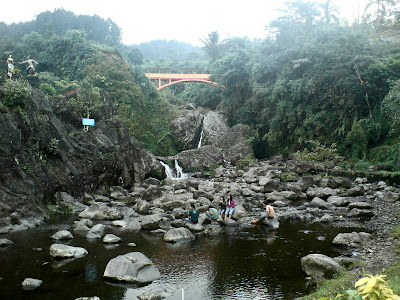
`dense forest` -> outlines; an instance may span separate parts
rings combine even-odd
[[[186,102],[193,102],[197,106],[220,111],[225,114],[230,124],[244,123],[250,125],[256,157],[262,158],[278,154],[291,154],[304,149],[311,151],[317,146],[336,150],[354,165],[384,164],[395,170],[398,156],[400,119],[400,10],[396,8],[395,1],[370,1],[362,18],[351,23],[340,18],[339,11],[327,0],[323,6],[311,1],[287,1],[280,17],[266,25],[266,38],[261,40],[233,37],[223,37],[217,32],[210,32],[206,37],[199,37],[204,46],[201,48],[175,41],[154,41],[138,45],[121,45],[121,29],[111,20],[104,20],[97,16],[78,16],[62,9],[39,14],[34,21],[8,25],[0,22],[0,53],[4,63],[10,53],[19,62],[29,55],[38,61],[39,87],[49,95],[65,95],[70,111],[78,116],[117,117],[126,121],[135,136],[157,155],[175,154],[168,123],[179,113],[179,107]],[[175,71],[185,67],[200,68],[212,74],[212,80],[219,83],[218,87],[195,83],[176,85],[159,93],[144,75],[147,67],[168,67]],[[16,77],[25,77],[19,65]],[[6,79],[6,63],[1,76]]]

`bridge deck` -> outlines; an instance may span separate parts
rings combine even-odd
[[[153,80],[176,80],[191,79],[210,80],[210,74],[190,74],[170,73],[144,73],[146,74],[144,75]]]

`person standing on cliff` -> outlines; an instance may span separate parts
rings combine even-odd
[[[14,73],[14,61],[11,54],[10,54],[8,58],[7,59],[7,64],[8,70],[7,74],[10,79],[11,79]]]
[[[38,62],[30,58],[30,56],[28,56],[26,60],[22,62],[19,63],[22,64],[26,63],[26,70],[29,76],[30,75],[36,76],[35,70],[34,67],[34,63],[37,64],[38,64]]]

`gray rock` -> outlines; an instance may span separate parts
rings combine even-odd
[[[334,208],[334,205],[323,200],[317,197],[316,197],[310,202],[310,206],[315,207],[322,209],[330,209]]]
[[[73,239],[73,235],[68,231],[66,230],[62,230],[57,232],[50,237],[53,239],[58,240]]]
[[[92,296],[94,297],[81,297],[74,299],[77,300],[100,300],[100,298],[96,296]]]
[[[324,278],[330,278],[340,270],[343,268],[333,259],[325,255],[321,254],[310,254],[301,258],[301,265],[304,272],[309,276],[311,276],[314,280],[318,281]]]
[[[275,216],[275,217],[271,219],[267,219],[267,218],[263,220],[262,224],[275,229],[279,228],[280,225],[279,220],[277,216]]]
[[[354,217],[364,217],[373,216],[373,212],[372,210],[368,210],[362,209],[354,208],[345,216],[349,218]]]
[[[186,228],[181,227],[179,228],[174,228],[169,230],[164,236],[164,241],[169,242],[173,242],[173,243],[184,240],[193,240],[196,238],[195,237],[190,230]]]
[[[204,227],[200,224],[199,223],[197,224],[186,223],[185,226],[188,229],[192,232],[196,232],[195,233],[199,232],[204,231]]]
[[[0,247],[5,247],[13,244],[15,242],[10,241],[12,240],[4,239],[0,239]]]
[[[148,214],[149,210],[151,206],[150,205],[147,201],[143,200],[139,200],[134,206],[135,211],[136,211],[141,214]]]
[[[264,192],[267,193],[275,191],[279,191],[282,190],[282,186],[280,185],[280,181],[277,179],[270,179],[266,181],[261,182],[263,183]]]
[[[358,202],[353,202],[348,205],[348,206],[351,210],[353,208],[364,209],[371,209],[373,208],[371,204],[367,202],[357,201]]]
[[[222,229],[220,225],[214,224],[210,224],[205,227],[205,235],[207,236],[214,237],[218,236],[222,234]]]
[[[222,221],[222,224],[228,227],[238,226],[236,225],[238,225],[236,221],[230,218],[226,218],[226,219]]]
[[[341,246],[354,247],[364,246],[365,245],[371,240],[372,236],[371,234],[363,232],[357,233],[359,232],[353,232],[351,233],[341,233],[336,236],[332,242],[332,244]]]
[[[163,219],[162,215],[158,214],[152,214],[154,215],[150,215],[143,217],[141,224],[142,228],[146,230],[153,230],[161,228],[162,219]]]
[[[301,174],[308,172],[313,168],[313,165],[311,163],[303,161],[290,161],[287,163],[287,167],[289,171]]]
[[[169,295],[166,290],[166,289],[160,287],[156,288],[155,288],[137,297],[141,300],[160,300],[165,298],[169,296]]]
[[[232,217],[235,219],[241,219],[239,218],[247,217],[248,214],[245,208],[241,205],[236,205],[235,211]]]
[[[110,220],[114,220],[121,219],[123,216],[117,210],[113,208],[109,208],[105,203],[97,203],[93,204],[78,215],[82,218],[105,220],[105,219]]]
[[[73,225],[73,230],[76,231],[89,231],[92,226],[93,228],[93,222],[91,220],[87,219],[82,219],[78,221]]]
[[[86,238],[91,239],[101,238],[103,236],[105,228],[105,225],[101,224],[97,224],[90,229],[86,235]]]
[[[130,242],[132,243],[128,243],[127,246],[132,247],[136,247],[137,246],[136,243]]]
[[[86,249],[80,247],[76,247],[60,244],[52,244],[50,248],[50,256],[54,257],[55,258],[80,258],[85,256],[89,253]]]
[[[25,290],[33,290],[37,288],[43,284],[43,281],[38,279],[28,278],[26,278],[22,283],[22,288]]]
[[[113,221],[112,224],[113,226],[118,227],[127,227],[127,222],[125,221],[119,220],[115,220],[117,221]]]
[[[352,188],[347,191],[348,195],[353,196],[360,196],[364,195],[365,191],[364,187],[362,186],[356,186]]]
[[[153,265],[152,261],[143,254],[139,252],[131,252],[124,255],[117,256],[117,257],[110,260],[107,265],[104,272],[103,277],[109,279],[126,282],[137,283],[149,283],[155,280],[160,278],[160,273],[157,268]]]
[[[334,221],[334,217],[333,216],[328,214],[325,214],[315,222],[326,223],[332,223]]]
[[[320,187],[312,187],[308,188],[306,193],[308,197],[313,198],[317,197],[322,199],[326,199],[330,196],[334,196],[337,195],[337,191],[331,188],[327,187],[324,188]]]
[[[127,190],[120,186],[112,186],[110,189],[110,197],[117,200],[121,199],[127,196],[128,192]]]
[[[117,243],[121,243],[122,241],[123,240],[119,237],[113,234],[108,234],[106,235],[105,235],[103,239],[103,243],[110,244]]]
[[[158,186],[162,185],[161,184],[160,180],[159,180],[155,178],[150,177],[148,178],[142,182],[142,186],[147,189],[150,185]]]
[[[352,198],[346,197],[334,196],[330,196],[329,198],[328,196],[327,202],[333,204],[338,207],[342,207],[346,206],[350,203],[350,199]]]

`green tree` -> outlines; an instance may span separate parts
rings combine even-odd
[[[393,85],[389,92],[384,98],[382,102],[382,111],[388,116],[390,120],[390,124],[393,131],[394,132],[399,133],[400,131],[400,79],[393,84]]]
[[[214,62],[219,58],[220,58],[223,52],[225,45],[227,41],[226,39],[222,39],[220,35],[217,31],[213,31],[213,32],[208,33],[207,37],[200,39],[203,43],[204,45],[203,49],[205,52],[210,58],[212,62]]]
[[[369,0],[365,8],[365,12],[366,16],[367,19],[372,18],[374,18],[373,23],[378,27],[384,23],[386,15],[387,15],[387,8],[388,6],[392,6],[396,4],[396,0]],[[373,15],[372,15],[368,12],[372,10],[374,10]]]

